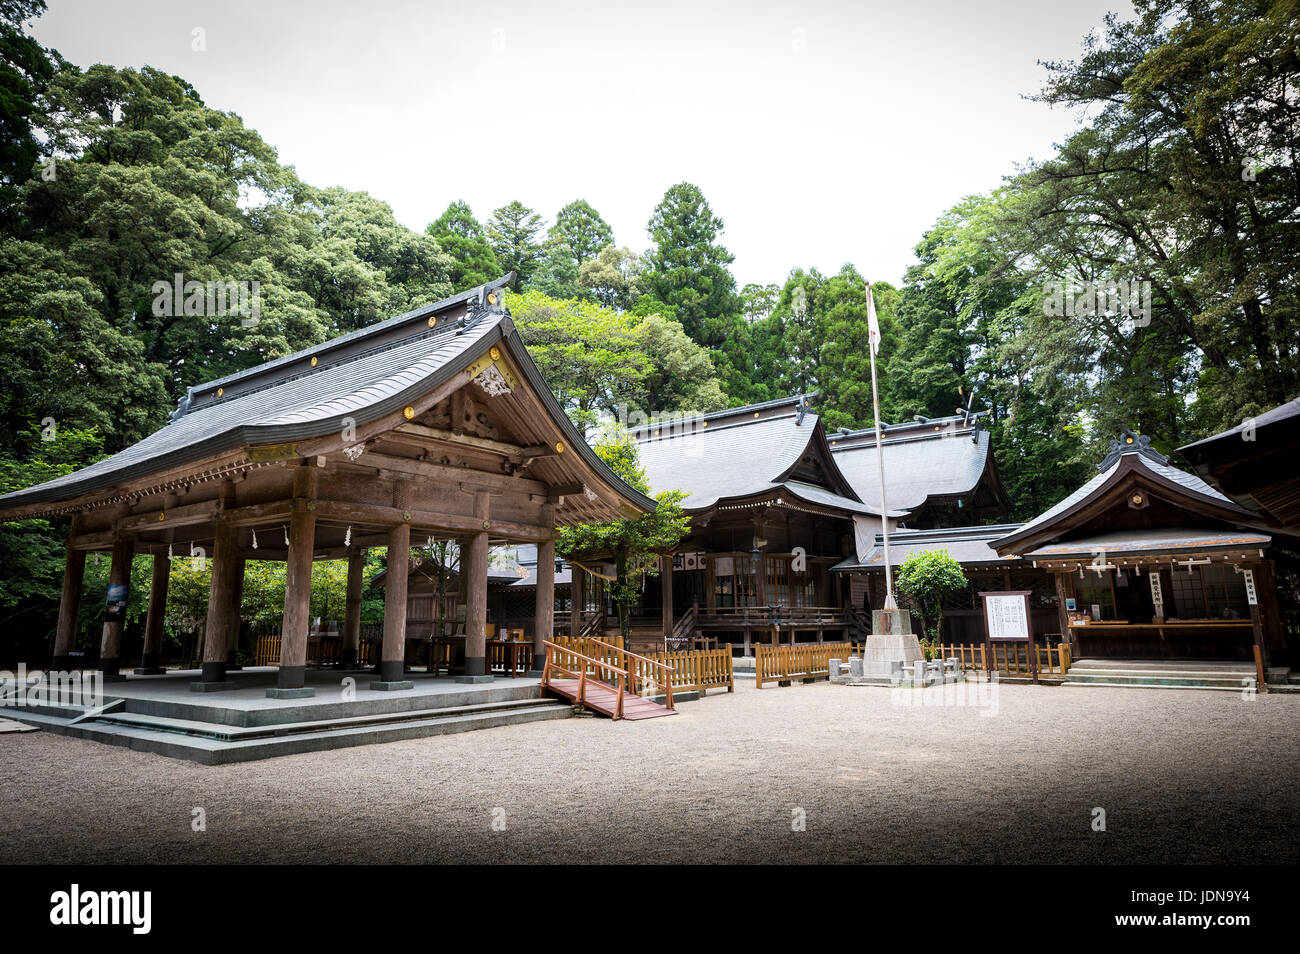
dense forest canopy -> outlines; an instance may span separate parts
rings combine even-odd
[[[305,183],[238,115],[209,106],[186,80],[156,70],[74,65],[32,40],[24,25],[45,8],[41,0],[0,0],[0,376],[0,491],[16,490],[113,453],[159,428],[190,386],[286,354],[514,270],[510,309],[562,402],[583,429],[628,406],[652,413],[701,411],[816,390],[827,427],[861,427],[871,420],[865,297],[870,263],[845,264],[833,275],[799,264],[766,285],[735,286],[722,215],[691,182],[672,183],[647,218],[646,238],[615,235],[596,207],[580,196],[552,215],[512,198],[481,221],[459,200],[420,233],[402,226],[387,203],[365,193]],[[957,405],[985,408],[1004,484],[1021,520],[1045,509],[1085,478],[1101,444],[1126,425],[1148,433],[1165,452],[1300,394],[1298,93],[1300,0],[1138,0],[1132,21],[1111,16],[1085,41],[1078,61],[1045,63],[1042,105],[1078,111],[1078,128],[1044,160],[1024,165],[942,213],[922,237],[901,287],[871,282],[883,334],[880,358],[882,413],[887,421],[951,414]],[[0,526],[0,614],[45,629],[57,604],[65,527],[31,521]],[[159,283],[243,283],[257,287],[258,311],[195,315],[158,292]]]

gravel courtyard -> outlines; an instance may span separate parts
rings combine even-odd
[[[1295,829],[1300,813],[1300,696],[1263,696],[1251,701],[1229,692],[999,686],[996,715],[976,707],[902,705],[893,690],[817,684],[759,690],[739,679],[736,692],[682,705],[677,716],[635,723],[589,718],[555,721],[212,768],[41,732],[0,735],[0,863],[190,862],[521,862],[575,861],[1248,863],[1300,861]],[[1104,808],[1106,831],[1093,831],[1093,809]],[[191,830],[195,808],[205,811],[206,831]]]

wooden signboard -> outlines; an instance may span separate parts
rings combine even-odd
[[[1031,630],[1030,590],[979,593],[982,603],[988,658],[992,658],[992,645],[994,641],[1007,642],[1023,642],[1027,644],[1030,669],[1035,684],[1039,681],[1039,671],[1037,653]]]

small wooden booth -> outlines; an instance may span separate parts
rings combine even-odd
[[[1266,668],[1270,652],[1283,646],[1272,561],[1268,556],[1273,536],[1257,517],[1194,476],[1170,465],[1168,460],[1150,447],[1150,438],[1127,430],[1098,467],[1098,475],[1048,511],[991,544],[1000,555],[1014,555],[1053,574],[1057,591],[1059,623],[1075,657],[1213,660],[1251,660]]]
[[[535,543],[539,553],[533,639],[537,652],[552,635],[554,532],[557,525],[608,520],[645,512],[655,504],[615,476],[574,429],[528,354],[500,299],[507,277],[286,357],[190,389],[168,424],[133,447],[63,477],[0,498],[0,520],[52,515],[72,517],[62,598],[53,656],[56,668],[65,666],[72,643],[87,553],[111,551],[110,587],[98,664],[109,679],[121,672],[121,612],[134,554],[152,554],[153,571],[141,672],[157,671],[171,558],[211,560],[212,569],[200,690],[225,689],[229,647],[238,630],[242,573],[246,560],[281,560],[288,566],[276,697],[312,694],[305,681],[312,561],[345,558],[349,565],[343,655],[355,660],[360,627],[363,555],[367,547],[387,547],[388,560],[379,688],[407,688],[403,676],[407,634],[409,550],[413,542],[455,538],[460,544],[465,592],[464,673],[471,680],[485,675],[489,545],[512,542]]]

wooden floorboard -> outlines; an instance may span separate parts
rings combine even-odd
[[[623,697],[623,719],[639,720],[675,714],[677,710],[668,708],[652,701],[625,691]],[[592,680],[588,680],[584,705],[604,715],[613,717],[617,703],[617,689]],[[571,700],[576,700],[578,692],[578,679],[551,679],[549,688]]]

